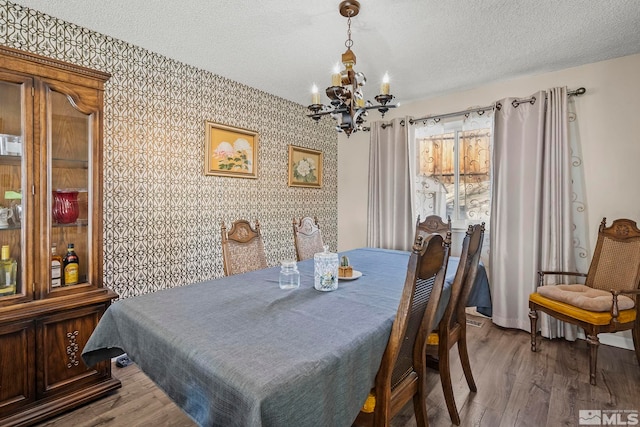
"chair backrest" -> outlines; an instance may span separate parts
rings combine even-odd
[[[460,262],[458,269],[464,264],[461,281],[461,284],[456,286],[455,279],[452,288],[451,298],[453,299],[452,304],[448,305],[447,310],[444,315],[444,319],[449,315],[448,323],[452,326],[455,322],[459,322],[464,325],[466,321],[465,311],[468,300],[477,276],[482,250],[485,227],[485,223],[484,223],[469,226],[464,239],[468,239],[468,245],[466,257],[460,257]],[[449,307],[453,311],[449,314]]]
[[[426,338],[432,329],[446,274],[446,269],[449,255],[450,233],[444,238],[437,234],[426,236],[417,235],[410,258],[403,291],[388,343],[384,353],[376,379],[376,405],[375,414],[385,413],[391,417],[390,406],[401,408],[404,404],[395,402],[391,405],[391,394],[393,390],[407,383],[423,380],[425,359]],[[405,397],[409,400],[411,395]]]
[[[602,219],[599,229],[595,251],[590,265],[585,284],[593,288],[609,291],[614,290],[628,290],[640,288],[640,231],[634,221],[627,219],[615,219],[610,227],[606,227],[606,218]]]
[[[300,261],[314,258],[315,253],[323,252],[323,243],[322,236],[317,218],[303,217],[298,221],[294,218],[293,220],[294,242],[297,260]]]
[[[446,233],[451,231],[451,220],[449,216],[446,224],[439,215],[428,215],[423,222],[420,221],[420,216],[418,216],[416,223],[416,227],[415,236],[421,235],[438,234],[442,235],[443,237],[446,236]]]
[[[222,224],[222,244],[224,271],[226,276],[243,273],[267,267],[263,241],[261,235],[259,222],[256,219],[255,228],[245,219],[233,221],[231,227],[228,232],[224,222]]]

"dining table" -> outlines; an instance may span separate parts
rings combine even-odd
[[[339,253],[349,257],[354,270],[363,274],[355,280],[340,280],[337,291],[323,292],[314,289],[314,263],[313,259],[298,262],[300,288],[285,290],[279,288],[279,266],[172,288],[115,301],[105,312],[82,352],[82,358],[88,366],[124,353],[200,426],[351,426],[372,387],[389,337],[406,277],[409,252],[372,248],[361,248]],[[456,271],[449,264],[447,278],[449,285]],[[442,313],[448,297],[444,290],[441,299]]]

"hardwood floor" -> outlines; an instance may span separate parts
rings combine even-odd
[[[632,351],[601,345],[598,356],[598,386],[590,386],[589,379],[587,345],[583,340],[572,343],[561,340],[541,340],[537,354],[530,351],[529,334],[525,332],[500,328],[492,324],[490,320],[468,316],[482,323],[481,327],[468,325],[468,342],[472,369],[478,389],[478,393],[469,393],[454,345],[451,351],[452,380],[462,426],[549,426],[578,426],[578,410],[627,410],[640,411],[640,368]],[[196,426],[194,422],[186,415],[134,364],[124,368],[113,367],[113,374],[122,381],[123,388],[108,396],[38,425],[51,427],[126,426]],[[436,427],[452,425],[448,415],[437,372],[430,371],[428,384],[431,391],[428,396],[429,424]],[[411,403],[392,420],[392,427],[412,427],[416,425]]]

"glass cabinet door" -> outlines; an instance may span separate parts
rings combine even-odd
[[[48,188],[48,213],[51,226],[49,239],[51,255],[50,259],[49,292],[61,292],[71,288],[89,284],[91,275],[91,248],[92,164],[91,160],[92,134],[94,115],[81,112],[77,106],[67,95],[49,88],[47,92],[47,118]]]
[[[32,282],[26,275],[31,274],[25,267],[25,257],[27,252],[25,247],[26,225],[26,211],[30,208],[28,196],[23,200],[23,195],[27,194],[26,169],[26,156],[31,138],[31,115],[32,109],[31,92],[33,85],[31,78],[0,72],[0,306],[13,303],[26,298],[32,298],[32,291],[26,284]]]

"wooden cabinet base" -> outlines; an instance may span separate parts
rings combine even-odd
[[[111,363],[106,360],[88,368],[81,359],[80,354],[101,316],[110,304],[115,294],[106,290],[97,290],[80,296],[29,302],[15,308],[0,308],[0,363],[0,407],[0,426],[29,426],[101,397],[121,386],[120,381],[111,377]]]
[[[23,408],[21,411],[5,418],[0,418],[0,425],[6,427],[29,426],[94,400],[98,399],[115,390],[121,387],[121,382],[113,378],[109,378],[96,384],[84,388],[75,392],[57,396],[54,398],[43,401],[38,401],[36,406]]]

